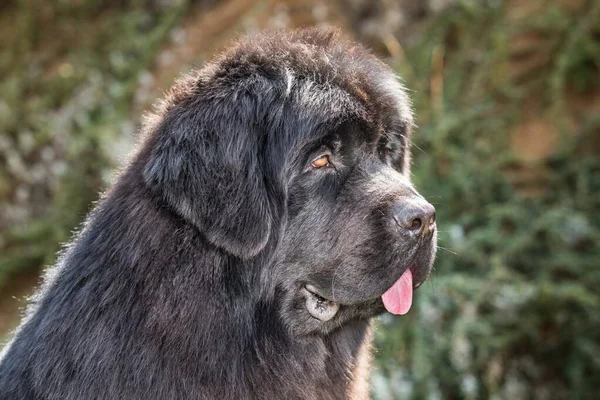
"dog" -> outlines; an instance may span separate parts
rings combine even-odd
[[[408,95],[389,67],[359,45],[343,39],[335,29],[310,29],[255,34],[242,39],[206,66],[180,79],[144,123],[138,147],[115,184],[105,193],[35,295],[13,340],[5,349],[0,362],[0,399],[129,399],[367,399],[372,318],[386,311],[404,315],[411,306],[413,290],[423,283],[431,272],[436,250],[435,209],[416,190],[410,180],[410,142],[413,120]]]

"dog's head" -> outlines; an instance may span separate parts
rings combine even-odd
[[[405,313],[410,305],[412,290],[423,282],[431,270],[436,247],[435,209],[417,193],[410,181],[410,140],[412,117],[406,93],[389,68],[359,46],[339,39],[335,31],[314,29],[285,33],[277,32],[245,39],[205,68],[179,81],[148,128],[149,155],[144,168],[145,183],[175,212],[202,232],[210,243],[242,259],[251,259],[271,250],[271,265],[263,267],[262,280],[280,300],[282,315],[294,332],[328,331],[348,319],[374,316],[385,308],[394,313]]]

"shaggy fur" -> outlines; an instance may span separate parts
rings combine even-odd
[[[435,251],[435,233],[417,240],[402,233],[392,216],[394,208],[411,201],[423,201],[409,181],[409,140],[412,118],[405,92],[387,67],[359,46],[340,39],[334,30],[312,30],[255,35],[242,40],[206,67],[181,79],[145,124],[139,148],[115,185],[107,191],[56,265],[48,273],[15,336],[0,360],[0,399],[20,400],[135,399],[339,399],[368,397],[368,372],[371,318],[384,311],[380,296],[410,267],[417,287],[429,275]],[[311,284],[323,298],[336,302],[341,307],[333,319],[324,322],[309,315],[302,291]],[[322,155],[328,155],[331,164],[317,169],[310,163]]]

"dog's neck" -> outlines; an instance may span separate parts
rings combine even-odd
[[[245,378],[261,375],[257,382],[266,379],[280,384],[269,386],[278,388],[276,393],[265,394],[263,390],[252,394],[260,398],[266,398],[345,399],[369,399],[369,381],[371,361],[372,330],[370,320],[355,320],[328,334],[316,334],[297,337],[285,325],[282,319],[278,318],[276,310],[258,306],[256,310],[255,329],[246,338],[248,345],[243,361]],[[303,397],[298,397],[298,393],[304,393]]]

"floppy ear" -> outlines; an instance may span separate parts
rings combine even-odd
[[[267,242],[271,229],[271,215],[260,156],[262,152],[260,135],[250,97],[243,94],[237,97],[217,96],[185,101],[169,110],[156,128],[154,144],[144,170],[144,180],[178,214],[198,227],[210,242],[241,258],[251,258],[263,249]]]

